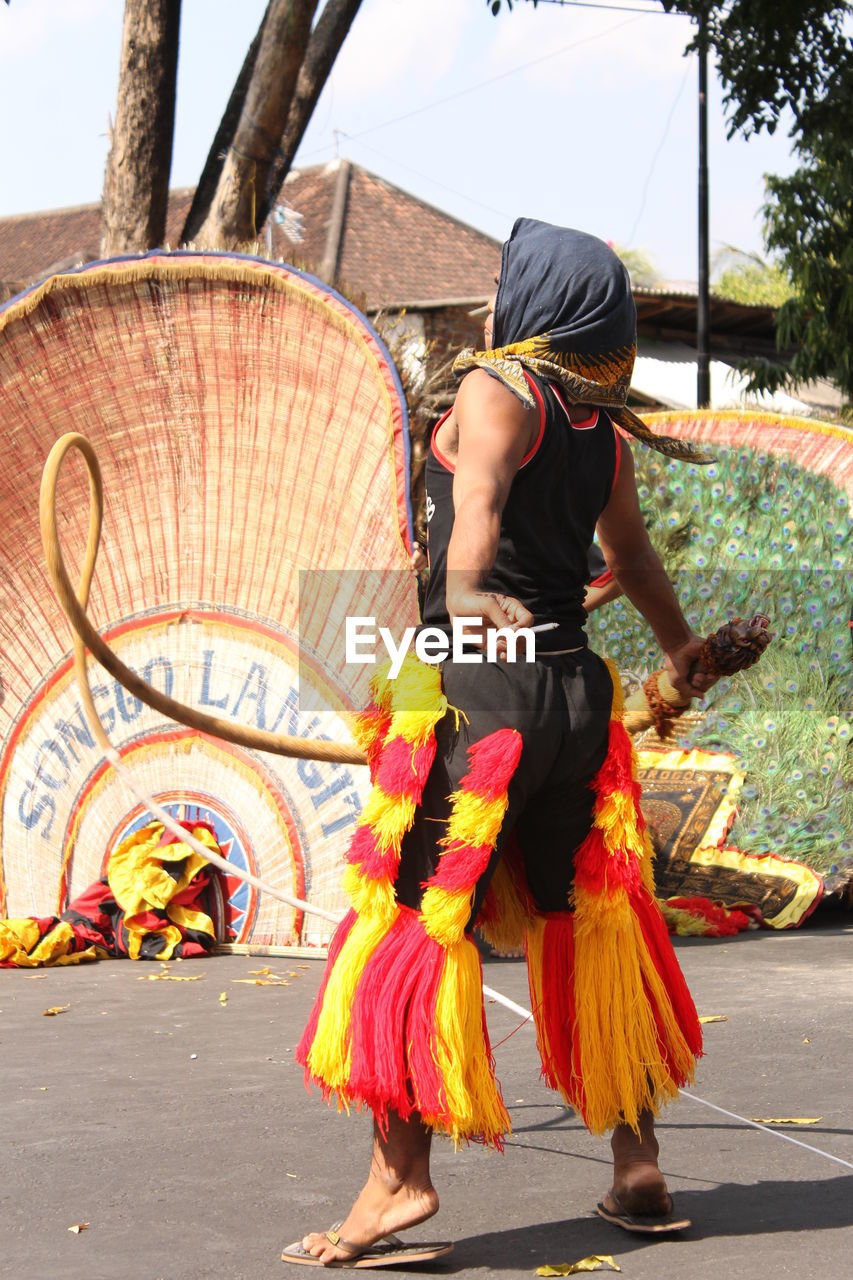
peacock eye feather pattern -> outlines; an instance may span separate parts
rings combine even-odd
[[[675,731],[684,747],[731,751],[743,762],[747,777],[730,841],[753,854],[768,852],[804,861],[823,875],[853,861],[853,673],[849,621],[853,590],[853,530],[846,496],[829,478],[809,472],[792,459],[745,448],[715,447],[716,462],[707,468],[669,459],[634,444],[638,487],[646,524],[671,578],[680,604],[694,630],[705,634],[733,615],[750,616],[759,610],[769,615],[775,639],[755,671],[722,680],[708,693],[702,723]],[[620,599],[589,617],[588,628],[591,644],[641,680],[661,664],[660,650],[650,629],[626,600]]]

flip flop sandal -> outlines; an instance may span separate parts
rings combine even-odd
[[[294,1242],[281,1253],[282,1261],[300,1264],[344,1268],[373,1268],[387,1266],[403,1266],[431,1261],[449,1254],[453,1248],[452,1242],[443,1242],[419,1244],[407,1244],[395,1235],[388,1235],[370,1245],[359,1246],[340,1236],[334,1227],[322,1234],[335,1247],[344,1249],[351,1256],[324,1264],[315,1256],[303,1248],[301,1241]]]
[[[675,1214],[674,1202],[669,1196],[670,1206],[667,1216],[659,1216],[632,1214],[627,1211],[614,1194],[610,1191],[610,1199],[616,1207],[616,1211],[607,1208],[602,1201],[597,1204],[597,1213],[607,1221],[627,1231],[638,1234],[663,1234],[686,1229],[692,1225],[691,1220],[687,1218],[678,1218]]]

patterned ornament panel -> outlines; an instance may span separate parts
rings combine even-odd
[[[731,840],[752,853],[771,852],[803,860],[827,874],[853,861],[853,666],[849,623],[853,601],[853,527],[845,458],[832,434],[817,436],[836,456],[838,480],[810,469],[793,456],[763,448],[712,446],[719,461],[706,468],[668,460],[634,444],[640,498],[652,541],[659,550],[691,628],[704,636],[733,615],[747,617],[760,610],[770,616],[774,640],[754,671],[721,681],[709,693],[701,722],[677,730],[676,737],[686,747],[733,752],[742,762],[746,777]],[[589,618],[590,641],[640,679],[660,665],[661,655],[651,631],[628,602],[621,598]],[[791,428],[783,443],[795,448],[798,434]],[[812,451],[814,431],[799,435]],[[853,433],[849,433],[848,453],[853,457]],[[661,426],[673,429],[672,415]]]

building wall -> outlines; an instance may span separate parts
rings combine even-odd
[[[433,308],[422,311],[425,337],[428,343],[433,343],[436,356],[446,358],[456,354],[465,346],[483,347],[483,315],[471,317],[470,312],[475,309],[476,304],[464,304]]]

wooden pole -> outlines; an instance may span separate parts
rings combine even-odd
[[[710,380],[710,297],[709,274],[709,186],[707,156],[707,40],[706,13],[702,12],[699,18],[699,103],[698,238],[697,365],[697,406],[701,409],[711,406]]]

